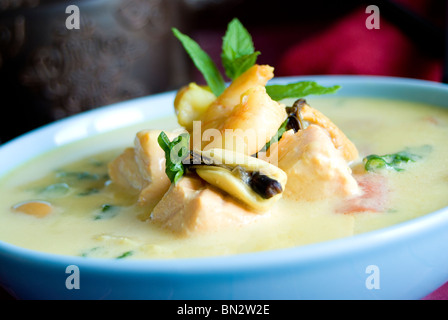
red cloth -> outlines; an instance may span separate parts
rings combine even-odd
[[[424,48],[418,48],[415,43],[394,25],[381,16],[381,7],[380,11],[380,29],[369,30],[366,26],[366,19],[370,16],[365,12],[367,7],[360,7],[348,15],[343,17],[320,33],[291,46],[280,59],[276,69],[276,76],[335,74],[380,75],[416,78],[437,81],[441,81],[442,75],[442,61],[438,58],[431,58],[425,55]],[[413,4],[413,9],[423,9],[430,1],[407,1]]]
[[[422,299],[425,300],[448,300],[448,282],[424,298]]]

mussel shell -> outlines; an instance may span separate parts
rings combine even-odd
[[[282,197],[282,192],[285,187],[287,178],[286,173],[279,168],[260,159],[248,156],[244,154],[222,149],[212,149],[200,152],[203,157],[214,160],[214,165],[195,165],[194,167],[196,172],[202,179],[224,191],[253,209],[259,211],[264,211],[268,209],[277,201]],[[267,189],[272,188],[273,182],[275,182],[275,188],[270,190],[271,194],[264,192],[257,192],[246,179],[237,174],[230,168],[236,168],[239,167],[245,170],[244,171],[251,174],[256,173],[258,186],[260,189],[260,183],[265,182],[270,184]]]

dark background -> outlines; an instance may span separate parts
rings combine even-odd
[[[1,96],[0,131],[0,143],[5,142],[23,133],[50,122],[87,110],[120,101],[168,90],[173,90],[191,80],[202,81],[169,29],[174,26],[193,37],[212,57],[220,66],[221,39],[228,23],[234,17],[238,17],[252,35],[256,49],[262,52],[257,62],[279,67],[290,49],[326,32],[330,32],[334,25],[356,10],[367,17],[362,11],[370,4],[377,4],[381,11],[381,20],[390,23],[415,45],[412,50],[424,52],[425,57],[417,56],[415,66],[390,71],[372,66],[371,70],[348,68],[333,69],[321,67],[307,70],[290,68],[287,64],[276,70],[276,76],[300,75],[299,73],[363,73],[424,78],[437,81],[439,76],[419,74],[416,70],[427,66],[417,66],[427,58],[442,60],[444,53],[444,33],[445,1],[398,0],[394,1],[322,1],[222,0],[89,0],[85,1],[3,0],[0,4],[0,92]],[[80,8],[81,30],[66,30],[65,24],[67,4],[75,4]],[[307,59],[296,63],[306,66],[313,57],[309,50]],[[390,50],[393,55],[394,48],[379,47],[374,50]],[[347,43],[358,39],[348,39],[340,48],[347,48]],[[326,60],[331,59],[331,50],[339,50],[334,48],[328,51]],[[359,29],[364,27],[361,19]]]

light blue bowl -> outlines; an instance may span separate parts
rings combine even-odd
[[[448,207],[416,219],[383,229],[337,240],[287,249],[222,257],[167,260],[114,260],[85,258],[41,253],[0,242],[0,284],[16,297],[23,299],[421,299],[448,281]],[[91,111],[59,121],[24,135],[0,147],[0,176],[21,163],[57,146],[123,126],[172,114],[173,91],[113,105]],[[343,88],[337,94],[342,96],[378,97],[423,102],[448,108],[448,85],[418,80],[397,78],[348,76],[315,76],[304,78],[300,77],[275,79],[279,84],[308,79],[315,80],[324,85],[340,84]],[[78,267],[80,289],[67,289],[66,282],[71,272],[66,268],[73,265]],[[153,109],[147,107],[152,104],[166,107]]]

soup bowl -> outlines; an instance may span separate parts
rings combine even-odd
[[[214,257],[167,259],[106,259],[71,256],[35,251],[0,241],[0,285],[15,297],[21,299],[161,299],[165,300],[218,299],[421,299],[448,281],[448,207],[417,218],[388,227],[340,239],[283,249]],[[36,156],[65,144],[129,125],[174,114],[172,104],[176,92],[168,92],[95,109],[58,121],[28,133],[0,146],[0,176]],[[279,78],[272,82],[285,83],[303,80],[314,80],[323,85],[341,84],[342,88],[337,94],[342,97],[371,97],[415,101],[448,108],[448,86],[423,80],[369,76],[315,76],[306,78],[301,77]],[[150,105],[160,106],[154,110]]]

